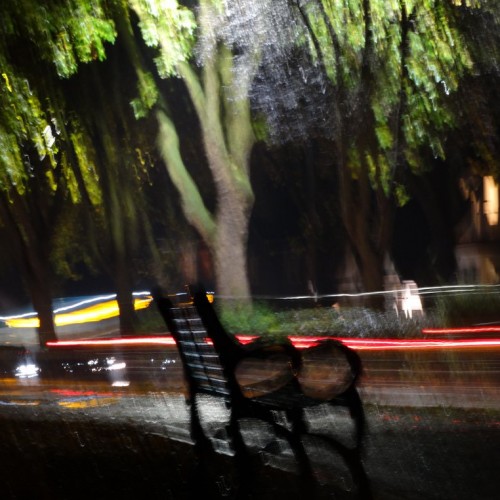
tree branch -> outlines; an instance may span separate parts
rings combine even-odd
[[[183,210],[189,222],[199,231],[203,238],[209,245],[213,245],[214,241],[216,228],[214,218],[207,208],[196,185],[185,166],[180,153],[180,147],[178,134],[172,121],[165,112],[159,110],[156,114],[159,126],[158,146],[165,163],[171,179],[180,194]]]

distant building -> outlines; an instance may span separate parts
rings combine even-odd
[[[457,263],[457,278],[460,283],[469,284],[498,284],[500,280],[500,236],[499,213],[499,186],[492,176],[472,176],[461,181],[461,189],[464,196],[470,203],[470,210],[457,230],[457,243],[455,251]]]

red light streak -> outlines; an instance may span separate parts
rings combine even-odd
[[[440,339],[411,339],[407,340],[395,339],[380,339],[366,338],[362,339],[350,338],[336,338],[335,339],[356,350],[401,350],[463,348],[477,348],[500,347],[500,338],[470,339],[458,339],[454,340]],[[111,339],[55,341],[46,343],[48,347],[95,347],[118,346],[151,346],[156,345],[171,346],[175,345],[174,339],[170,336],[156,337],[138,337]],[[296,348],[303,349],[314,346],[319,342],[334,337],[318,336],[290,336],[289,339]],[[257,337],[251,336],[235,336],[243,344],[247,344]]]
[[[481,326],[479,327],[473,327],[451,328],[426,328],[422,329],[422,334],[430,334],[434,335],[443,334],[459,334],[482,333],[500,333],[500,326],[493,326],[489,327]]]
[[[250,343],[259,337],[255,336],[241,335],[238,335],[236,336],[239,342],[244,345]]]
[[[423,340],[419,339],[411,340],[399,340],[389,339],[385,340],[373,339],[365,339],[361,340],[353,339],[339,339],[347,346],[357,350],[404,350],[427,349],[439,350],[453,348],[475,348],[500,347],[500,339],[468,339],[446,340]]]
[[[362,339],[350,338],[335,338],[347,346],[357,350],[396,350],[435,349],[460,348],[469,348],[500,347],[500,339],[459,339],[455,340],[439,339],[411,339],[407,340],[395,339],[380,339],[366,338]],[[298,348],[305,348],[313,346],[322,340],[328,339],[330,337],[289,337],[292,343]]]
[[[53,389],[49,392],[65,397],[89,397],[87,396],[96,397],[94,396],[108,397],[115,396],[115,394],[111,392],[102,393],[93,391],[81,390],[59,389]]]
[[[169,345],[175,345],[174,339],[170,336],[159,336],[157,337],[141,337],[119,338],[92,340],[86,340],[50,341],[45,344],[49,347],[83,347],[87,346],[92,347],[96,347],[115,346],[119,345],[126,346]]]

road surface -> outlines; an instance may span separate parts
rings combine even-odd
[[[212,436],[217,453],[203,461],[195,455],[189,433],[189,416],[181,370],[172,347],[160,352],[169,361],[166,372],[148,371],[124,371],[120,376],[64,375],[19,380],[11,377],[0,378],[0,482],[3,486],[3,498],[152,498],[190,498],[200,493],[195,486],[203,485],[205,498],[230,498],[234,491],[235,471],[230,455],[230,444],[221,432],[228,415],[225,407],[210,399],[203,401],[200,407],[207,431]],[[366,409],[368,430],[363,462],[375,500],[444,500],[497,499],[499,483],[497,468],[500,459],[499,352],[494,349],[469,351],[362,352],[365,369],[359,388]],[[242,428],[246,441],[256,452],[256,499],[302,498],[292,452],[284,442],[263,452],[263,448],[274,440],[272,432],[259,422],[243,422]],[[318,498],[355,498],[356,486],[341,459],[320,442],[309,441],[308,449],[319,484]],[[321,407],[307,415],[312,430],[326,432],[341,439],[348,439],[351,422],[345,413]],[[141,362],[159,354],[157,349],[148,357],[143,353]],[[202,461],[205,476],[194,465]],[[209,478],[205,485],[201,476]]]

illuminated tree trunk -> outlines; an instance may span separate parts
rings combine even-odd
[[[214,243],[211,249],[214,259],[218,295],[247,300],[250,296],[250,289],[247,270],[247,248],[249,217],[251,206],[250,200],[242,200],[240,194],[236,192],[232,192],[220,197],[216,220],[217,229]]]
[[[226,48],[220,47],[217,54],[205,64],[200,77],[188,64],[180,64],[178,70],[187,88],[200,122],[204,147],[216,192],[216,209],[214,214],[208,210],[198,188],[188,172],[181,157],[179,140],[175,126],[171,118],[161,110],[157,113],[159,124],[159,146],[171,179],[179,192],[184,213],[188,220],[196,229],[212,253],[215,269],[216,290],[218,294],[245,302],[250,302],[250,288],[247,270],[247,245],[249,221],[254,200],[249,171],[250,155],[255,139],[252,131],[249,98],[241,96],[232,80],[232,56]]]
[[[247,244],[249,220],[253,203],[253,195],[249,186],[249,177],[243,177],[243,182],[239,182],[232,177],[230,160],[223,162],[216,160],[217,148],[214,138],[205,130],[205,142],[208,146],[207,157],[212,159],[210,166],[214,175],[217,194],[217,208],[215,214],[210,213],[206,208],[197,187],[185,168],[179,150],[179,140],[174,125],[165,113],[160,112],[157,114],[160,126],[159,144],[171,178],[180,193],[184,213],[189,221],[198,231],[212,254],[215,270],[216,289],[219,295],[245,301],[249,301],[250,291],[247,270]]]

